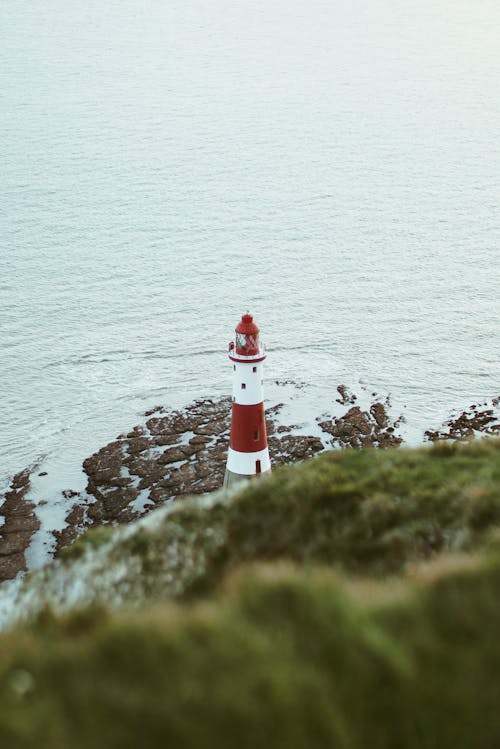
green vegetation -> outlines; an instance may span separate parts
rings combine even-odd
[[[218,749],[266,747],[293,749],[335,747],[346,749],[490,749],[500,743],[500,534],[500,441],[484,441],[464,445],[437,445],[430,449],[332,452],[248,486],[239,496],[204,507],[202,501],[191,501],[158,521],[83,541],[84,549],[52,571],[62,591],[78,581],[99,591],[90,607],[65,606],[69,613],[61,614],[64,593],[50,597],[50,568],[26,580],[26,600],[42,587],[32,620],[0,635],[0,745],[11,748],[84,749],[88,747]],[[84,566],[96,558],[96,565],[87,573]]]
[[[112,538],[114,530],[112,526],[103,526],[95,529],[91,532],[85,533],[78,538],[69,546],[62,549],[61,553],[61,557],[65,559],[77,559],[84,555],[89,549],[95,549],[107,542]]]

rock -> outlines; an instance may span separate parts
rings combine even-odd
[[[371,405],[370,409],[370,413],[379,428],[386,428],[388,425],[388,417],[384,406],[381,402],[376,402]]]
[[[7,517],[4,524],[0,529],[0,536],[20,532],[28,532],[32,533],[40,528],[40,521],[34,513],[31,513],[27,515],[15,515]]]
[[[80,496],[80,492],[68,489],[69,490],[63,490],[62,492],[62,496],[67,499],[70,499],[75,497]]]
[[[331,444],[334,446],[358,448],[363,447],[378,447],[382,448],[394,446],[398,446],[402,440],[400,436],[395,434],[395,429],[399,424],[402,417],[390,424],[386,408],[384,404],[378,401],[371,405],[369,411],[362,411],[359,406],[353,406],[341,417],[328,419],[318,422],[321,429],[332,436]]]
[[[28,469],[27,469],[19,473],[14,476],[11,482],[11,489],[14,491],[21,489],[27,490],[29,486],[30,482],[30,473]]]
[[[473,438],[477,432],[492,436],[500,434],[500,421],[496,418],[495,413],[493,408],[484,408],[480,410],[478,404],[474,404],[465,410],[457,417],[451,416],[440,429],[433,430],[431,429],[425,431],[425,439],[429,441],[446,440],[464,440]],[[491,399],[491,405],[495,407],[500,401],[496,398]],[[486,403],[484,406],[490,405]]]
[[[357,399],[356,395],[352,394],[349,390],[345,385],[337,385],[337,391],[341,397],[335,400],[342,405],[354,404]]]
[[[184,448],[182,447],[175,446],[166,450],[158,460],[158,462],[161,466],[176,462],[182,461],[186,459],[187,454]]]
[[[138,495],[138,491],[130,488],[118,488],[113,491],[107,493],[101,497],[105,518],[109,520],[116,520],[121,512],[128,504],[136,499]]]
[[[24,552],[17,552],[19,553],[14,553],[9,556],[0,556],[0,581],[10,580],[16,577],[21,572],[25,572],[27,569]]]
[[[121,470],[124,458],[123,447],[125,443],[122,441],[114,441],[106,446],[84,461],[83,467],[89,478],[89,484],[87,489],[91,494],[94,487],[121,478]]]
[[[172,493],[170,489],[159,485],[155,485],[151,490],[149,494],[150,500],[155,503],[163,503],[172,498]]]
[[[53,530],[52,534],[56,541],[56,550],[54,556],[58,557],[61,549],[69,545],[74,542],[81,532],[78,528],[72,525],[69,525],[64,528],[60,530]]]
[[[25,551],[29,544],[33,532],[28,531],[24,532],[24,531],[2,534],[3,527],[0,532],[0,556],[9,556],[15,553],[20,553]]]
[[[9,516],[31,515],[35,507],[34,503],[24,500],[24,492],[20,493],[8,491],[5,495],[6,498],[4,502],[0,507],[0,515]]]
[[[159,412],[163,412],[164,410],[163,406],[159,405],[147,410],[144,415],[147,417],[152,415],[155,413]]]
[[[30,472],[26,470],[15,475],[12,480],[9,489],[4,496],[4,500],[0,507],[0,515],[4,517],[4,522],[0,529],[0,581],[13,578],[19,573],[26,570],[25,551],[29,545],[33,533],[40,527],[40,523],[34,512],[35,504],[25,499],[30,486]]]
[[[72,525],[78,525],[83,523],[84,518],[85,514],[85,510],[84,506],[76,504],[72,509],[66,516],[66,522]]]
[[[172,434],[173,432],[188,431],[189,427],[187,421],[183,421],[180,416],[173,418],[169,416],[161,417],[162,418],[156,417],[150,419],[145,423],[151,435],[157,436],[158,435]],[[176,426],[172,423],[176,421]]]
[[[313,456],[314,454],[323,450],[323,445],[320,439],[316,437],[299,435],[290,435],[288,434],[282,437],[271,436],[268,441],[269,445],[269,450],[272,464],[276,465],[280,465],[305,459]]]
[[[96,525],[100,525],[105,521],[103,505],[101,501],[96,498],[96,501],[92,503],[88,506],[87,515],[89,519],[88,524],[89,527]]]
[[[210,437],[217,436],[229,430],[229,424],[227,419],[225,420],[213,421],[209,421],[209,422],[200,426],[195,426],[193,431],[198,435],[209,435]]]
[[[203,446],[211,442],[213,439],[209,436],[198,434],[197,434],[189,440],[189,444],[195,446],[199,445]]]
[[[151,448],[155,444],[146,437],[137,437],[133,436],[135,437],[128,438],[128,451],[129,455],[137,455]]]

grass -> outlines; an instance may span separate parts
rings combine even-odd
[[[489,749],[499,743],[500,655],[497,632],[500,625],[500,554],[495,550],[473,560],[459,560],[399,585],[398,595],[391,595],[392,580],[351,591],[330,569],[279,565],[243,569],[228,579],[216,599],[194,605],[161,604],[133,613],[109,613],[97,608],[59,618],[47,612],[29,627],[0,637],[0,741],[10,748],[127,747],[243,747],[268,746],[291,749],[307,747],[443,749]]]
[[[189,501],[155,527],[138,526],[135,532],[108,545],[109,533],[86,537],[66,561],[68,589],[82,574],[81,561],[102,549],[102,571],[121,565],[122,577],[106,589],[104,582],[94,605],[62,615],[59,608],[40,604],[32,621],[0,635],[0,745],[11,749],[113,747],[249,749],[258,746],[292,749],[335,747],[342,749],[489,749],[500,744],[500,539],[500,442],[495,440],[414,450],[348,451],[326,454],[304,464],[277,471],[270,479],[252,483],[231,501],[205,508]],[[28,595],[50,586],[50,568],[28,580]],[[110,607],[116,588],[121,603],[117,611]],[[93,572],[95,589],[105,577]]]
[[[383,575],[399,571],[410,561],[431,557],[442,550],[474,548],[493,525],[500,521],[500,440],[464,445],[456,444],[436,445],[434,449],[330,452],[312,461],[277,472],[270,481],[252,484],[231,507],[227,517],[229,558],[233,561],[285,558],[300,562],[314,561],[334,565],[350,572],[373,575]]]

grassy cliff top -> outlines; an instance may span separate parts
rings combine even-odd
[[[3,605],[16,607],[4,620],[27,619],[0,636],[0,741],[7,747],[232,747],[236,746],[381,748],[487,749],[500,743],[500,650],[497,633],[500,625],[500,548],[495,529],[500,519],[500,442],[493,440],[412,450],[330,452],[304,464],[277,471],[271,478],[250,484],[234,497],[223,493],[183,503],[122,529],[89,532],[68,551],[65,559],[29,576],[17,589],[6,592]]]

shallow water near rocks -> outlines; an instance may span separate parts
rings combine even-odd
[[[203,4],[197,0],[149,3],[52,1],[42,9],[24,0],[14,0],[0,10],[0,132],[2,151],[0,214],[0,392],[2,415],[0,438],[0,489],[13,473],[38,462],[49,474],[35,489],[48,499],[65,486],[80,487],[82,459],[118,434],[131,428],[146,409],[158,404],[177,408],[199,397],[227,395],[231,385],[225,348],[240,314],[249,309],[256,315],[269,350],[266,372],[269,404],[285,400],[292,420],[314,424],[315,417],[330,409],[339,383],[392,397],[395,410],[405,413],[404,437],[418,444],[425,429],[438,427],[450,411],[498,395],[498,306],[500,162],[499,5],[495,2],[428,0],[409,6],[395,0],[345,3],[322,0]],[[305,384],[285,391],[275,380]]]

